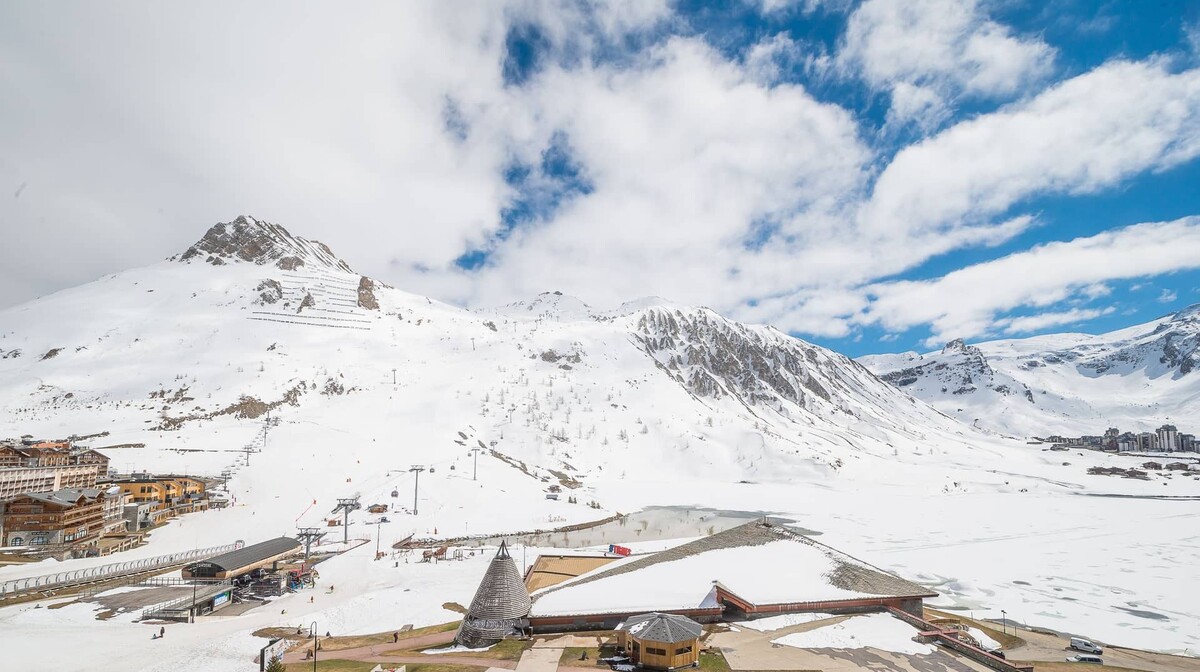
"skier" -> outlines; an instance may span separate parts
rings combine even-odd
[[[165,626],[160,626],[160,632],[159,634],[160,638],[164,636],[165,636]]]

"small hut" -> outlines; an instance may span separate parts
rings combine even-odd
[[[651,613],[630,618],[618,627],[618,643],[627,653],[634,664],[644,668],[659,670],[671,670],[698,665],[702,626],[691,619],[680,615],[660,613]]]
[[[455,643],[468,648],[480,648],[492,645],[507,637],[522,635],[528,623],[527,618],[531,605],[530,597],[520,572],[508,552],[507,545],[503,542],[488,568],[455,637]]]

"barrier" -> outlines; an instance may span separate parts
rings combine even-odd
[[[26,594],[74,586],[141,573],[213,556],[242,548],[245,542],[239,541],[232,544],[180,552],[165,555],[37,576],[6,580],[0,583],[0,600]]]

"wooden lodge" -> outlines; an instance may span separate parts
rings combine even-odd
[[[104,532],[107,494],[101,490],[93,488],[69,488],[50,492],[23,494],[9,499],[5,502],[4,525],[4,544],[10,546],[60,546],[75,545],[93,542]]]

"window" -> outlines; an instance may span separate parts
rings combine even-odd
[[[692,652],[692,647],[693,646],[689,645],[684,647],[675,649],[674,655],[679,655]]]
[[[16,546],[24,546],[24,539],[21,537],[13,537],[11,540],[11,545]]]
[[[667,650],[663,649],[651,647],[647,647],[645,650],[647,654],[652,655],[659,655],[663,656],[667,655]]]

